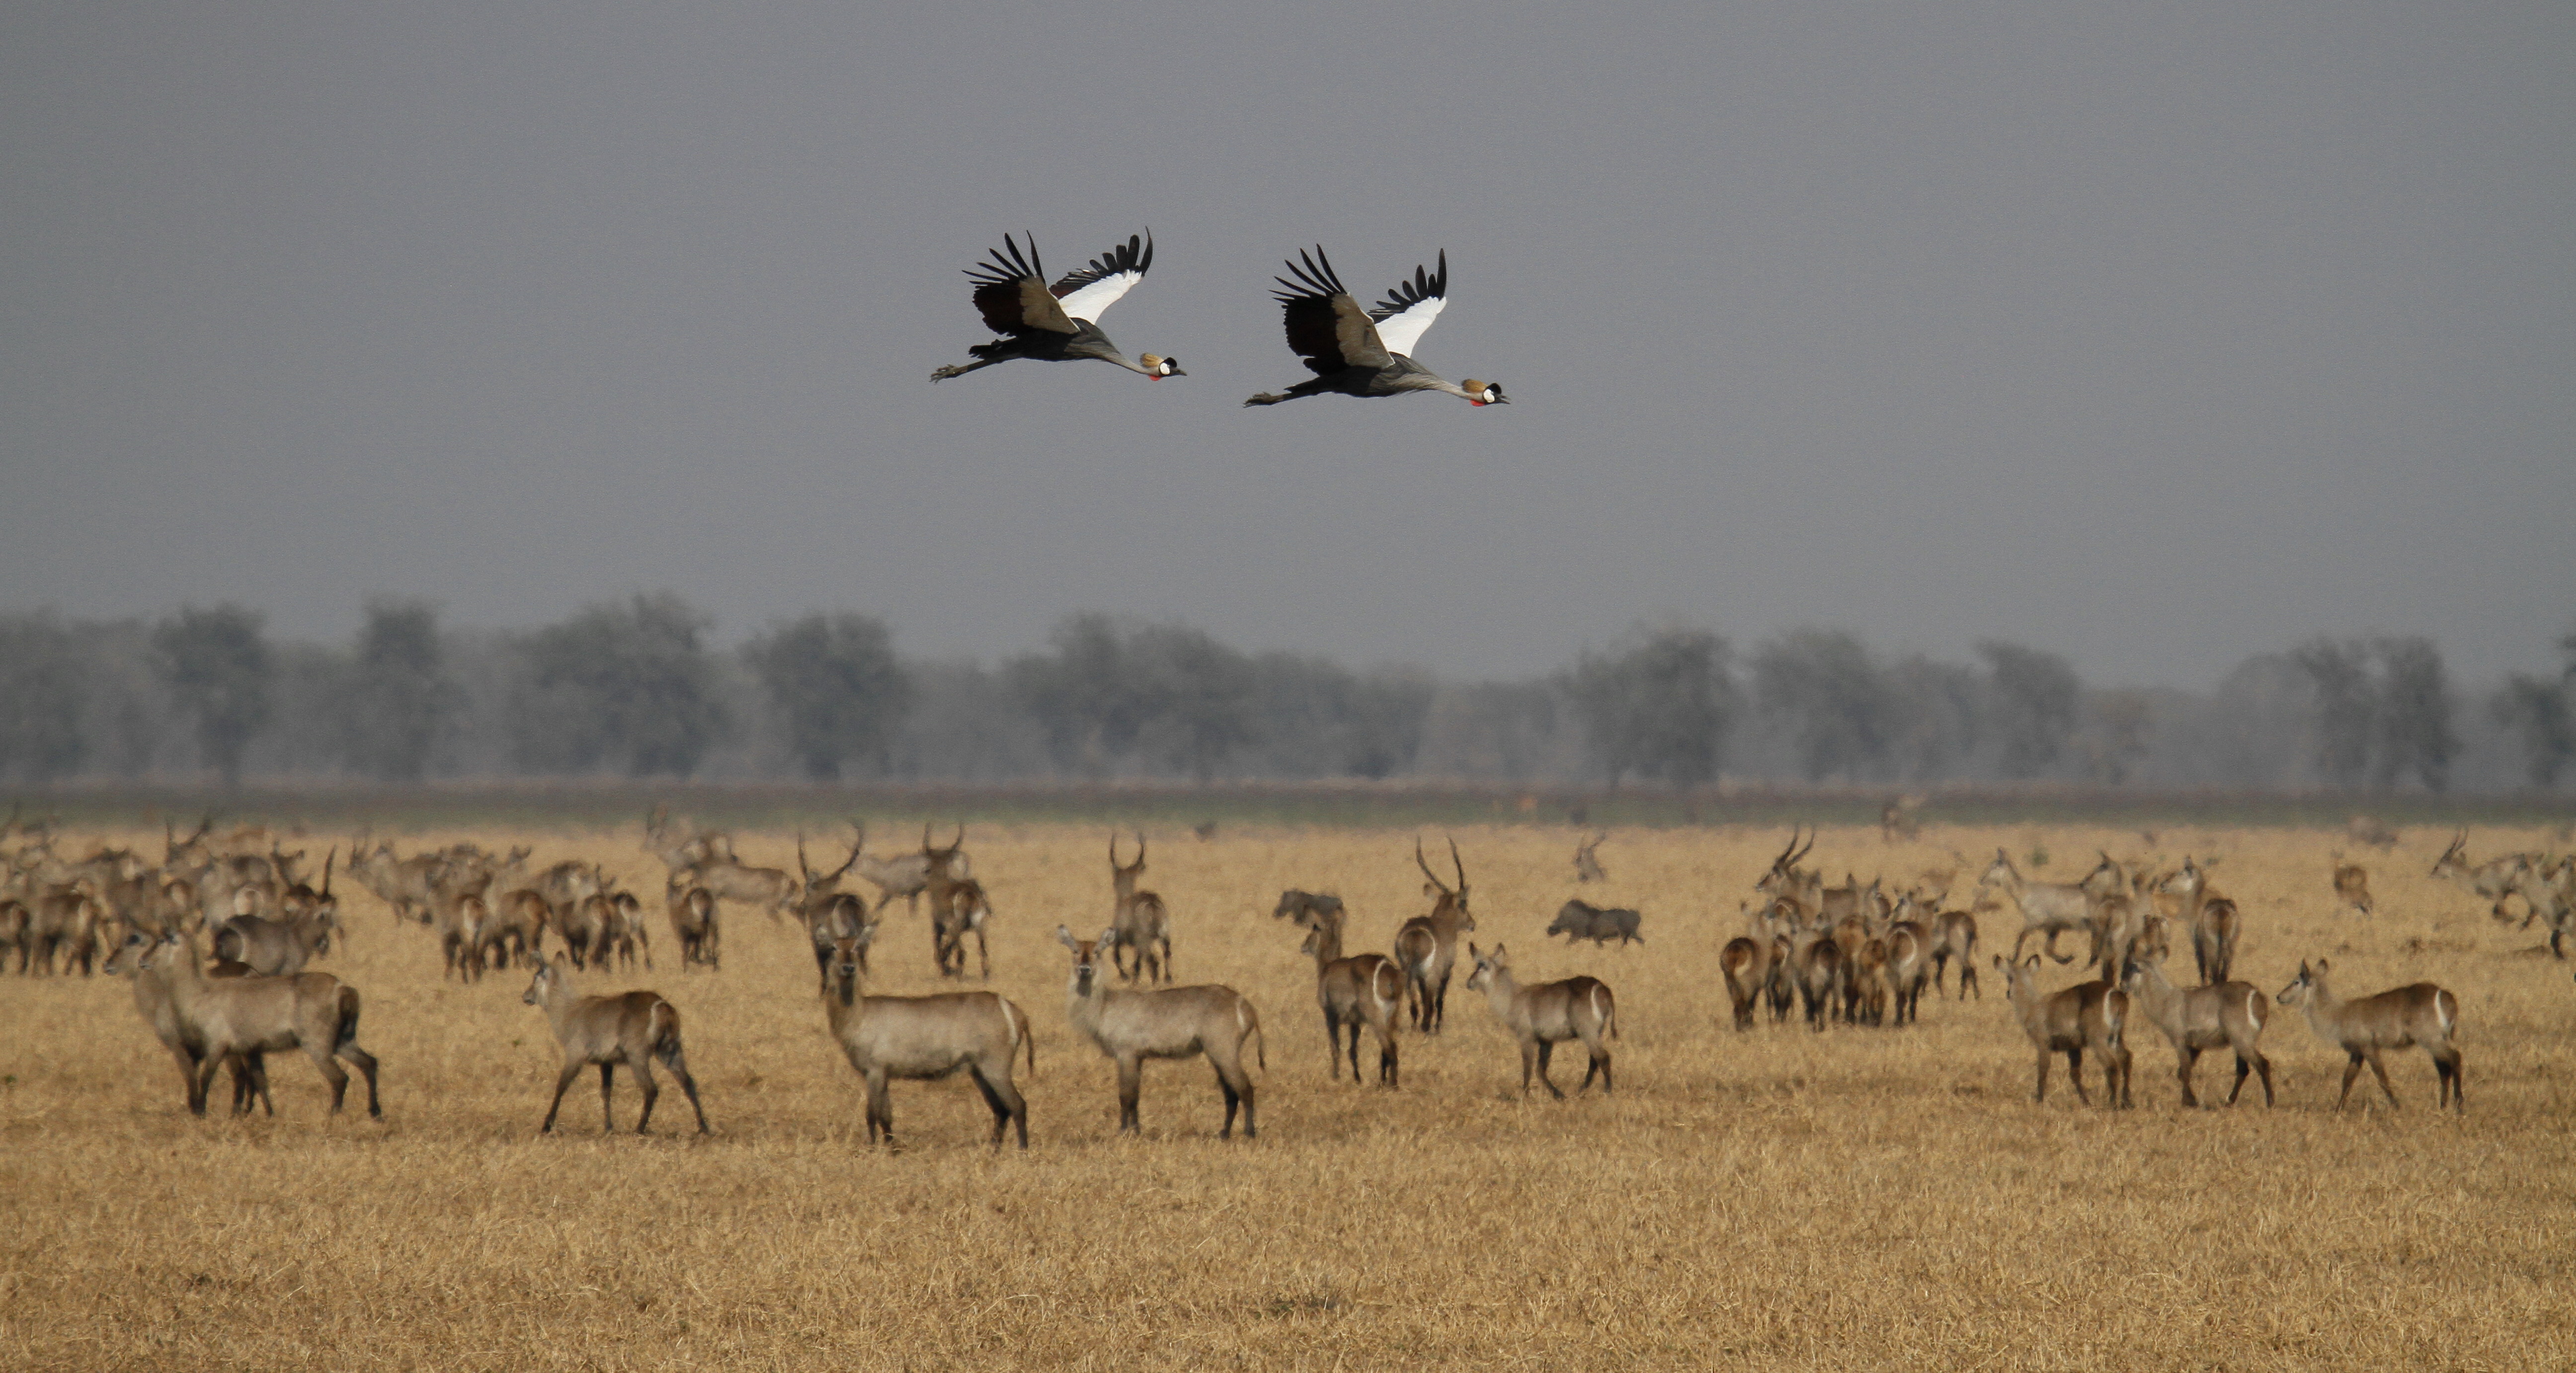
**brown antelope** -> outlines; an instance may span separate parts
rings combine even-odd
[[[618,919],[613,902],[605,895],[594,893],[577,903],[556,911],[556,927],[572,965],[577,970],[587,971],[594,963],[605,968]]]
[[[1392,1088],[1399,1084],[1399,1057],[1396,1042],[1396,1023],[1402,1007],[1404,977],[1391,958],[1373,953],[1342,955],[1343,912],[1337,907],[1320,915],[1311,923],[1301,951],[1315,958],[1318,1000],[1328,1035],[1328,1059],[1337,1082],[1343,1054],[1342,1031],[1348,1029],[1348,1055],[1355,1085],[1361,1082],[1359,1051],[1362,1026],[1372,1031],[1379,1045],[1379,1084]]]
[[[933,901],[932,930],[935,962],[942,976],[964,976],[964,938],[971,933],[977,942],[981,978],[990,981],[990,968],[985,929],[991,913],[989,899],[977,879],[965,878],[945,882],[940,896]]]
[[[2535,916],[2545,921],[2550,931],[2549,947],[2553,955],[2563,960],[2567,957],[2563,942],[2568,935],[2576,932],[2576,855],[2562,856],[2553,864],[2535,867],[2521,889]]]
[[[1940,993],[1943,969],[1954,959],[1958,966],[1957,997],[1964,1001],[1972,990],[1981,1001],[1982,995],[1975,964],[1978,929],[1974,916],[1970,912],[1952,910],[1939,914],[1931,924],[1932,983],[1936,994]]]
[[[2268,1017],[2258,988],[2240,981],[2189,989],[2175,988],[2165,976],[2159,963],[2134,958],[2124,963],[2121,984],[2132,1006],[2162,1032],[2176,1050],[2181,1099],[2185,1108],[2199,1108],[2193,1080],[2198,1057],[2204,1052],[2224,1047],[2233,1051],[2237,1071],[2226,1102],[2233,1107],[2250,1072],[2260,1073],[2267,1108],[2275,1104],[2271,1066],[2258,1047]]]
[[[1766,990],[1782,979],[1787,951],[1787,943],[1772,932],[1766,921],[1747,912],[1748,934],[1731,939],[1721,950],[1720,963],[1730,998],[1736,1031],[1746,1031],[1754,1027],[1756,1006]]]
[[[1580,1039],[1589,1053],[1587,1071],[1577,1093],[1588,1089],[1597,1073],[1606,1094],[1614,1089],[1611,1054],[1604,1040],[1618,1038],[1614,997],[1607,985],[1586,975],[1520,988],[1511,974],[1504,945],[1483,953],[1470,943],[1468,952],[1473,965],[1465,986],[1470,993],[1483,990],[1503,1027],[1519,1042],[1523,1068],[1521,1090],[1526,1098],[1533,1072],[1559,1101],[1566,1097],[1549,1076],[1551,1054],[1556,1043]]]
[[[2016,964],[1996,955],[1992,964],[2006,977],[2006,993],[2018,1022],[2037,1052],[2034,1102],[2044,1102],[2052,1054],[2062,1052],[2068,1057],[2070,1078],[2081,1103],[2090,1105],[2082,1079],[2082,1057],[2088,1048],[2101,1060],[2105,1080],[2106,1108],[2126,1108],[2131,1104],[2129,1088],[2131,1056],[2123,1041],[2130,1000],[2124,992],[2109,982],[2089,981],[2043,996],[2035,986],[2039,955],[2035,954]]]
[[[522,1001],[543,1011],[562,1051],[562,1067],[540,1134],[552,1132],[565,1092],[585,1067],[596,1063],[600,1070],[604,1133],[613,1133],[612,1088],[615,1067],[625,1065],[644,1096],[635,1132],[645,1134],[660,1090],[649,1065],[658,1057],[674,1075],[696,1113],[699,1134],[711,1133],[695,1083],[685,1064],[679,1012],[659,994],[642,989],[609,996],[581,996],[563,957],[539,964]]]
[[[2060,954],[2055,947],[2059,934],[2071,931],[2090,933],[2093,929],[2093,896],[2084,884],[2027,883],[2004,850],[1998,847],[1995,859],[1980,880],[1980,885],[1994,889],[2008,899],[2021,916],[2022,927],[2015,941],[2011,960],[2018,962],[2027,939],[2034,934],[2045,934],[2044,952],[2060,965],[2074,962],[2072,954]]]
[[[1170,939],[1168,911],[1159,893],[1138,890],[1137,883],[1146,866],[1146,841],[1140,830],[1136,834],[1138,845],[1135,864],[1121,866],[1116,855],[1117,838],[1114,829],[1110,837],[1109,859],[1112,869],[1114,900],[1113,927],[1120,934],[1112,949],[1113,964],[1123,980],[1132,982],[1142,973],[1149,983],[1169,980]],[[1134,952],[1134,969],[1127,967],[1128,950]]]
[[[1814,836],[1807,836],[1802,848],[1800,831],[1793,827],[1792,838],[1754,886],[1756,891],[1771,898],[1792,898],[1811,910],[1815,904],[1814,893],[1821,890],[1821,876],[1796,867],[1797,862],[1811,852],[1815,841]]]
[[[332,924],[318,915],[294,916],[281,913],[282,919],[271,920],[249,915],[235,916],[216,930],[212,944],[217,957],[239,961],[261,975],[289,975],[301,972],[310,959],[327,954],[331,948]]]
[[[869,933],[837,942],[824,1002],[831,1033],[866,1087],[866,1120],[869,1144],[894,1142],[889,1080],[937,1080],[964,1069],[977,1085],[994,1116],[991,1145],[1000,1148],[1007,1128],[1016,1124],[1020,1148],[1028,1148],[1028,1108],[1012,1077],[1014,1056],[1025,1046],[1030,1073],[1034,1076],[1034,1041],[1026,1014],[1010,1000],[991,992],[963,992],[911,997],[863,996],[860,951]]]
[[[2278,1003],[2302,1008],[2314,1033],[2350,1057],[2335,1109],[2342,1110],[2355,1080],[2366,1062],[2394,1110],[2400,1107],[2380,1057],[2382,1051],[2421,1045],[2432,1059],[2440,1080],[2437,1107],[2452,1106],[2464,1113],[2464,1076],[2461,1052],[2451,1041],[2458,1027],[2459,1011],[2457,996],[2434,983],[2419,982],[2348,1002],[2335,997],[2327,984],[2328,962],[2320,958],[2313,966],[2303,962],[2298,976],[2277,995]]]
[[[711,971],[719,970],[720,931],[714,898],[684,871],[670,874],[666,880],[666,904],[675,939],[680,946],[684,973],[691,965],[703,965]]]
[[[1469,886],[1454,839],[1449,840],[1457,884],[1454,889],[1443,883],[1429,867],[1417,835],[1416,861],[1427,880],[1423,893],[1436,899],[1430,914],[1409,919],[1400,926],[1394,941],[1394,959],[1405,978],[1413,1027],[1426,1034],[1437,1034],[1445,1023],[1445,997],[1454,969],[1458,935],[1477,929],[1469,907]]]
[[[105,972],[130,979],[136,1008],[162,1044],[171,1051],[182,1076],[185,1099],[195,1107],[199,1068],[204,1056],[202,1039],[180,1022],[164,978],[144,973],[141,964],[156,937],[138,931],[130,932],[106,961]],[[229,1065],[233,1086],[234,1114],[246,1114],[254,1097],[274,1116],[273,1100],[269,1097],[264,1071],[264,1056],[257,1051],[235,1058]]]
[[[1273,912],[1273,919],[1289,919],[1302,928],[1311,928],[1314,922],[1328,913],[1338,915],[1344,911],[1344,902],[1336,895],[1311,893],[1294,888],[1284,890]]]
[[[2229,981],[2233,957],[2241,932],[2241,920],[2236,903],[2211,889],[2206,871],[2187,855],[2181,870],[2164,884],[2166,889],[2182,897],[2202,985],[2215,985]]]
[[[16,949],[19,960],[18,972],[23,976],[28,973],[33,949],[32,914],[23,902],[14,898],[0,898],[0,960],[4,960],[7,949]]]
[[[1876,1026],[1885,1024],[1891,998],[1892,984],[1889,971],[1889,952],[1886,939],[1868,938],[1861,944],[1853,965],[1854,971],[1851,990],[1847,1000],[1846,1017],[1853,1023],[1865,1023]]]
[[[326,857],[320,889],[300,880],[290,885],[281,895],[279,904],[281,915],[290,921],[303,921],[321,924],[332,929],[337,937],[345,938],[345,929],[340,925],[337,900],[332,891],[332,879],[337,850],[335,845]]]
[[[1885,974],[1892,997],[1893,1024],[1899,1026],[1919,1020],[1919,998],[1927,979],[1933,937],[1924,925],[1915,921],[1898,921],[1892,925],[1886,938]]]
[[[806,913],[809,937],[817,964],[821,990],[827,993],[831,990],[832,968],[838,946],[844,941],[854,941],[855,954],[865,972],[866,951],[872,941],[875,924],[872,913],[858,896],[848,893],[835,893]]]
[[[59,955],[65,975],[76,965],[85,976],[93,974],[98,954],[99,927],[104,911],[87,877],[42,893],[27,905],[31,914],[27,938],[42,972],[53,975]]]
[[[2332,876],[2332,885],[2340,909],[2348,909],[2360,915],[2367,916],[2373,913],[2373,901],[2368,889],[2368,871],[2359,864],[2343,862],[2341,854],[2336,853]]]
[[[2510,854],[2472,865],[2465,852],[2466,831],[2462,830],[2446,848],[2431,870],[2431,877],[2457,882],[2477,896],[2491,903],[2490,914],[2498,923],[2511,920],[2504,903],[2519,890],[2531,867],[2528,854]]]
[[[1793,943],[1791,968],[1796,988],[1803,1005],[1805,1017],[1813,1031],[1822,1032],[1826,1029],[1839,991],[1847,977],[1840,945],[1824,931],[1807,930]]]
[[[811,867],[806,854],[804,834],[799,830],[796,847],[800,885],[799,918],[810,929],[820,908],[839,893],[842,879],[860,859],[864,840],[864,828],[853,822],[855,836],[845,860],[837,869],[817,875]]]
[[[136,967],[144,973],[158,972],[184,1037],[196,1043],[200,1057],[190,1105],[193,1114],[203,1115],[213,1076],[230,1059],[268,1052],[301,1049],[315,1064],[331,1087],[333,1114],[343,1109],[349,1076],[335,1060],[344,1058],[359,1068],[367,1084],[369,1116],[382,1119],[377,1083],[377,1060],[356,1043],[361,1004],[359,993],[328,973],[308,972],[289,977],[208,978],[201,965],[198,949],[191,935],[169,934],[142,951]],[[236,1095],[236,1114],[247,1111],[247,1104]]]
[[[507,893],[493,913],[493,929],[486,932],[486,948],[502,952],[501,966],[508,967],[511,955],[530,965],[544,962],[546,958],[543,946],[546,932],[557,925],[554,904],[538,891],[523,888]]]
[[[1113,989],[1099,973],[1099,962],[1121,937],[1113,926],[1094,940],[1079,940],[1060,924],[1057,937],[1073,954],[1067,990],[1067,1015],[1074,1028],[1117,1063],[1122,1133],[1140,1133],[1141,1068],[1145,1059],[1186,1059],[1204,1053],[1213,1067],[1227,1107],[1220,1138],[1230,1138],[1239,1105],[1247,1139],[1257,1136],[1253,1082],[1241,1061],[1245,1041],[1250,1040],[1266,1073],[1266,1045],[1253,1004],[1229,987],[1215,984],[1142,990]]]
[[[1588,841],[1580,841],[1573,859],[1578,882],[1608,881],[1606,872],[1597,861],[1597,847],[1608,838],[1605,832],[1601,832]]]
[[[616,891],[608,895],[611,911],[611,921],[606,939],[608,945],[613,947],[621,967],[632,971],[640,952],[645,970],[654,970],[650,947],[649,930],[643,919],[640,900],[630,892]],[[605,967],[608,955],[603,950],[599,959]]]

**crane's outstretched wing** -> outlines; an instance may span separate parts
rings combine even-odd
[[[1340,282],[1320,244],[1311,256],[1301,252],[1302,266],[1293,260],[1286,265],[1297,279],[1276,278],[1282,289],[1273,294],[1282,303],[1288,344],[1318,376],[1330,376],[1353,367],[1383,368],[1392,358],[1368,316]]]
[[[1390,353],[1410,355],[1421,337],[1435,321],[1445,305],[1445,295],[1448,276],[1444,248],[1439,255],[1437,273],[1428,273],[1418,264],[1414,279],[1399,282],[1383,301],[1368,311],[1382,344]]]
[[[973,301],[988,326],[1000,334],[1025,335],[1037,330],[1072,335],[1078,329],[1045,284],[1033,237],[1025,258],[1011,235],[1005,234],[1005,249],[992,251],[991,260],[966,270],[974,284]]]
[[[1063,276],[1050,288],[1064,314],[1074,319],[1097,322],[1101,314],[1143,279],[1153,260],[1153,245],[1149,234],[1141,238],[1134,236],[1123,246],[1116,245],[1087,266]]]

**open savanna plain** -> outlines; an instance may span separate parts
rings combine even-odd
[[[2338,913],[2329,882],[2339,836],[2299,829],[2114,829],[1937,827],[1890,845],[1874,830],[1826,829],[1809,861],[1835,877],[1958,869],[1955,907],[1997,845],[2054,856],[2035,878],[2073,880],[2095,854],[2219,857],[2214,880],[2247,917],[2237,974],[2272,993],[2323,954],[2345,996],[2431,979],[2459,994],[2468,1113],[2436,1113],[2432,1067],[2417,1050],[2388,1057],[2405,1109],[2389,1112],[2366,1077],[2337,1115],[2342,1060],[2290,1009],[2271,1006],[2280,1105],[2182,1110],[2163,1038],[2135,1023],[2135,1111],[2079,1108],[2059,1066],[2046,1104],[2031,1102],[2032,1054],[1988,969],[1983,1000],[1926,999],[1918,1027],[1732,1030],[1716,956],[1784,834],[1723,828],[1614,829],[1600,853],[1612,880],[1578,889],[1563,827],[1460,827],[1479,945],[1506,944],[1523,983],[1588,972],[1618,994],[1617,1094],[1522,1099],[1516,1049],[1459,971],[1442,1036],[1404,1035],[1400,1091],[1332,1079],[1300,934],[1268,913],[1285,886],[1340,892],[1352,909],[1349,951],[1387,950],[1399,921],[1426,910],[1410,829],[1154,829],[1146,881],[1172,908],[1178,980],[1227,982],[1256,1003],[1266,1031],[1257,1141],[1215,1139],[1222,1104],[1204,1060],[1147,1067],[1141,1138],[1118,1136],[1113,1067],[1067,1026],[1059,922],[1095,934],[1111,913],[1104,826],[972,824],[966,847],[993,900],[992,981],[1035,1021],[1031,1150],[989,1150],[985,1105],[965,1080],[895,1085],[899,1151],[865,1145],[858,1083],[828,1035],[802,930],[727,906],[722,972],[681,972],[637,829],[465,828],[405,834],[404,849],[461,839],[600,861],[648,899],[659,969],[585,978],[590,991],[652,986],[676,1003],[715,1133],[701,1140],[667,1074],[653,1136],[600,1135],[594,1077],[575,1086],[555,1136],[537,1135],[559,1058],[521,970],[446,982],[432,938],[341,878],[350,945],[319,964],[364,992],[361,1041],[382,1060],[386,1120],[330,1115],[319,1077],[301,1056],[272,1056],[277,1118],[189,1117],[171,1064],[113,977],[0,978],[0,1368],[1282,1368],[1477,1367],[2532,1368],[2576,1366],[2576,984],[2539,941],[2428,872],[2448,835],[2420,829],[2369,864],[2377,914]],[[869,990],[938,991],[925,916],[888,909]],[[1568,948],[1540,931],[1575,894],[1645,911],[1643,946]],[[794,868],[792,832],[741,833],[744,859]],[[2541,830],[2479,830],[2473,854],[2553,845]],[[102,838],[159,853],[160,833],[83,830],[64,849]],[[2012,942],[2009,916],[1984,915],[1982,956]],[[2203,1061],[2202,1095],[2224,1097],[2225,1053]],[[1583,1062],[1571,1044],[1554,1069],[1570,1090]],[[617,1118],[631,1130],[637,1098],[621,1076]]]

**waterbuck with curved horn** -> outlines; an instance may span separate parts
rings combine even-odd
[[[1445,996],[1453,974],[1459,934],[1477,929],[1469,907],[1469,885],[1454,838],[1448,840],[1457,882],[1454,888],[1442,882],[1429,866],[1417,835],[1416,860],[1427,881],[1423,894],[1436,898],[1431,913],[1410,919],[1401,924],[1394,940],[1394,958],[1406,980],[1412,1023],[1421,1033],[1437,1034],[1445,1022]]]
[[[1158,892],[1139,890],[1137,884],[1146,867],[1146,840],[1140,829],[1136,834],[1138,844],[1135,863],[1122,866],[1118,861],[1116,832],[1112,830],[1109,849],[1115,903],[1112,926],[1119,934],[1112,948],[1113,963],[1123,980],[1132,982],[1141,974],[1149,983],[1170,981],[1169,965],[1171,954],[1168,910]],[[1123,950],[1134,950],[1134,968],[1130,970]]]

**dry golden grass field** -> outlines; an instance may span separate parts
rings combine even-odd
[[[2031,1103],[2032,1056],[1989,970],[1983,1001],[1926,1000],[1918,1028],[1731,1031],[1715,955],[1781,834],[1721,829],[1614,830],[1593,900],[1642,907],[1646,945],[1595,950],[1540,938],[1573,884],[1566,828],[1462,828],[1480,945],[1507,942],[1523,982],[1590,972],[1619,996],[1618,1094],[1521,1099],[1516,1051],[1481,997],[1453,987],[1446,1035],[1405,1038],[1401,1091],[1332,1081],[1299,934],[1268,914],[1283,886],[1339,891],[1353,908],[1352,952],[1387,949],[1397,922],[1426,908],[1407,830],[1240,830],[1203,843],[1180,828],[1154,834],[1148,881],[1172,906],[1179,980],[1227,982],[1257,1003],[1267,1034],[1258,1141],[1217,1141],[1220,1101],[1203,1060],[1147,1068],[1142,1138],[1118,1137],[1112,1065],[1067,1029],[1059,922],[1096,932],[1110,911],[1103,828],[974,826],[968,850],[995,903],[994,982],[1035,1020],[1031,1151],[987,1149],[988,1112],[967,1081],[895,1084],[899,1152],[865,1146],[857,1081],[828,1036],[802,931],[727,907],[724,970],[683,975],[635,829],[419,833],[598,859],[650,898],[659,971],[586,979],[594,991],[650,985],[675,1002],[716,1133],[699,1140],[668,1077],[651,1138],[631,1134],[637,1098],[621,1077],[617,1136],[599,1134],[595,1077],[576,1085],[554,1137],[537,1135],[558,1056],[521,970],[444,983],[432,938],[342,879],[352,946],[319,964],[364,992],[362,1042],[382,1059],[386,1121],[329,1115],[320,1078],[302,1057],[272,1057],[278,1117],[197,1119],[118,978],[0,979],[0,1368],[192,1369],[1543,1367],[2536,1368],[2576,1366],[2576,988],[2565,965],[2428,871],[2445,836],[2423,829],[2370,864],[2377,915],[2337,915],[2328,882],[2337,836],[2303,830],[2169,830],[2158,851],[2222,856],[2215,879],[2248,916],[2238,975],[2272,992],[2323,953],[2346,997],[2427,978],[2459,994],[2469,1111],[2437,1115],[2431,1064],[2416,1050],[2389,1058],[2405,1109],[2389,1113],[2366,1076],[2344,1114],[2331,1110],[2342,1062],[2293,1011],[2271,1007],[2280,1106],[2182,1111],[2166,1042],[2141,1020],[2133,1030],[2137,1110],[2080,1109],[2059,1066],[2046,1104]],[[2097,847],[2138,857],[2146,841],[2125,830],[1936,828],[1891,847],[1873,830],[1826,830],[1811,862],[1902,882],[2001,845],[2055,856],[2041,876],[2072,881]],[[871,991],[934,990],[926,918],[888,911]],[[790,834],[743,835],[745,858],[793,866]],[[2548,845],[2540,831],[2480,830],[2472,852]],[[2224,1097],[2225,1053],[2203,1060],[2203,1095]],[[1583,1067],[1575,1045],[1555,1066],[1569,1090]],[[1989,915],[1982,958],[2013,932]]]

